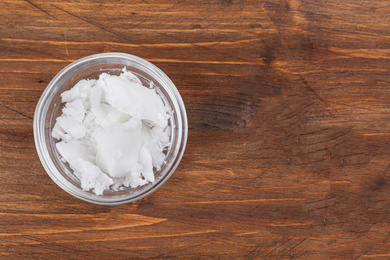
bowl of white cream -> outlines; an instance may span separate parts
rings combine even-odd
[[[164,184],[178,167],[185,149],[188,133],[187,116],[183,101],[176,87],[166,74],[154,65],[140,57],[123,53],[103,53],[85,57],[70,64],[57,74],[47,86],[38,102],[34,116],[34,136],[37,152],[44,168],[56,184],[71,195],[88,202],[105,205],[123,204],[138,200],[152,193]]]

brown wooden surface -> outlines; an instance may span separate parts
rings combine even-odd
[[[154,258],[276,259],[390,259],[390,1],[346,0],[176,1],[1,0],[0,8],[0,259],[131,259]],[[65,193],[46,174],[35,151],[32,125],[35,106],[46,85],[67,64],[86,55],[109,51],[125,52],[140,56],[158,65],[176,84],[185,102],[189,121],[189,136],[187,149],[179,168],[167,183],[155,193],[136,203],[118,206],[101,206],[85,203]]]

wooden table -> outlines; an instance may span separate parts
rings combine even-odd
[[[1,0],[0,8],[0,259],[85,259],[200,258],[229,259],[390,259],[390,0],[345,0],[173,1],[119,1]],[[71,62],[85,56],[102,52],[121,52],[134,54],[153,62],[171,78],[181,93],[187,109],[189,124],[188,146],[180,166],[168,182],[156,192],[135,203],[117,206],[102,206],[86,203],[67,194],[49,178],[38,159],[33,138],[33,119],[35,106],[43,90],[56,73]]]

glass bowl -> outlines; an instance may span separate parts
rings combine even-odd
[[[108,205],[124,204],[138,200],[154,192],[166,182],[179,165],[185,149],[188,133],[187,116],[183,101],[176,87],[166,74],[154,65],[143,59],[133,55],[122,53],[102,53],[85,57],[70,64],[58,73],[47,86],[39,100],[35,111],[33,124],[36,149],[43,166],[48,174],[58,186],[70,194],[85,201],[97,204]],[[71,168],[66,163],[62,162],[55,145],[58,141],[50,135],[56,122],[56,118],[62,114],[61,93],[71,88],[82,79],[97,79],[101,73],[105,72],[118,76],[124,67],[138,76],[145,86],[149,86],[151,80],[163,101],[174,112],[168,123],[171,127],[171,145],[168,149],[164,163],[160,170],[154,172],[156,181],[136,188],[125,188],[121,190],[107,190],[100,196],[96,195],[91,191],[82,190],[79,180],[75,177]]]

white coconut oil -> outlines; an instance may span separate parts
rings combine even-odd
[[[97,80],[81,80],[71,89],[61,94],[62,102],[66,104],[62,110],[62,115],[57,118],[51,135],[58,140],[56,147],[64,162],[68,163],[75,175],[80,181],[82,189],[87,191],[91,190],[98,195],[102,195],[105,190],[112,189],[116,190],[125,187],[135,188],[154,181],[154,172],[159,170],[165,159],[164,150],[170,146],[170,136],[171,130],[168,123],[170,118],[171,112],[157,93],[152,84],[148,87],[143,86],[138,77],[124,68],[119,76],[102,73]]]

